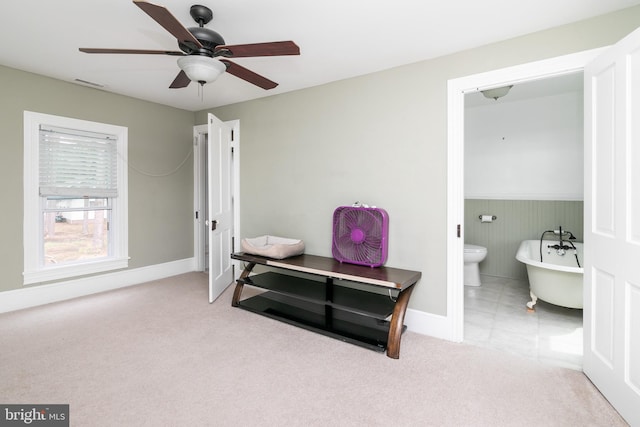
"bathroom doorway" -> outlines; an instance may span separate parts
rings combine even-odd
[[[526,303],[531,300],[525,266],[514,258],[521,241],[535,239],[544,231],[561,227],[571,231],[581,242],[583,234],[583,107],[583,72],[566,74],[507,86],[508,92],[499,98],[493,93],[474,92],[465,95],[464,180],[464,220],[465,242],[487,248],[488,256],[480,265],[481,287],[464,286],[464,342],[508,352],[543,362],[580,370],[582,366],[582,310],[564,308],[540,300],[534,310],[527,310]]]
[[[579,72],[600,53],[606,48],[602,48],[563,56],[478,74],[452,80],[448,84],[449,125],[448,164],[448,228],[453,231],[448,234],[448,250],[447,265],[448,279],[447,296],[448,305],[447,318],[452,341],[462,342],[464,338],[464,297],[463,274],[463,245],[465,237],[464,222],[464,118],[465,96],[482,90],[525,83]]]
[[[583,139],[583,72],[567,74],[513,85],[505,95],[495,99],[480,92],[465,94],[465,183],[464,222],[465,242],[486,247],[489,255],[480,265],[482,286],[464,286],[464,342],[497,349],[540,361],[576,369],[582,369],[582,310],[570,309],[539,301],[534,311],[527,310],[526,304],[530,299],[526,267],[514,258],[521,241],[537,239],[543,231],[560,227],[571,231],[581,242],[583,233]]]

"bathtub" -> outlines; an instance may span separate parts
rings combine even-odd
[[[527,240],[522,242],[516,254],[516,259],[526,265],[530,286],[531,301],[527,303],[528,309],[533,309],[538,298],[552,304],[565,307],[583,309],[583,244],[574,242],[577,252],[580,268],[578,265],[573,249],[567,250],[564,256],[559,255],[555,249],[548,249],[547,245],[559,245],[559,240],[542,240],[542,263],[540,259],[540,240]]]

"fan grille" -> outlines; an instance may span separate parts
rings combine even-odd
[[[363,265],[374,267],[381,266],[386,261],[387,253],[388,221],[388,215],[384,209],[346,206],[341,206],[334,211],[333,224],[333,237],[332,252],[335,259],[341,262]]]

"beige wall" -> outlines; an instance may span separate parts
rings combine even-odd
[[[309,253],[329,256],[331,248],[331,215],[336,206],[359,201],[385,208],[390,216],[389,258],[386,265],[423,271],[423,276],[412,296],[410,307],[435,314],[446,314],[446,290],[447,104],[447,80],[459,77],[612,44],[636,28],[640,22],[640,6],[620,12],[471,50],[386,71],[303,90],[214,109],[213,113],[224,120],[240,119],[241,137],[241,215],[243,238],[267,233],[304,239]],[[206,123],[206,111],[196,114],[196,123]]]
[[[2,137],[0,162],[2,211],[0,215],[0,269],[2,276],[0,291],[22,288],[23,254],[22,238],[23,216],[23,110],[113,124],[128,127],[129,164],[145,173],[158,175],[174,170],[186,156],[191,156],[184,166],[173,175],[155,178],[147,176],[129,168],[129,243],[130,267],[140,267],[193,257],[193,205],[192,130],[194,123],[193,113],[109,93],[0,66],[0,128]]]

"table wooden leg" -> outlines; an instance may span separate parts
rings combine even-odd
[[[404,323],[404,318],[413,286],[410,286],[399,294],[394,308],[391,320],[388,338],[387,349],[387,356],[394,359],[399,359],[401,336]]]
[[[232,300],[232,306],[237,307],[239,303],[244,284],[243,285],[242,280],[249,276],[253,269],[256,264],[254,263],[248,263],[241,274],[239,278],[236,282],[236,286],[234,292]]]

